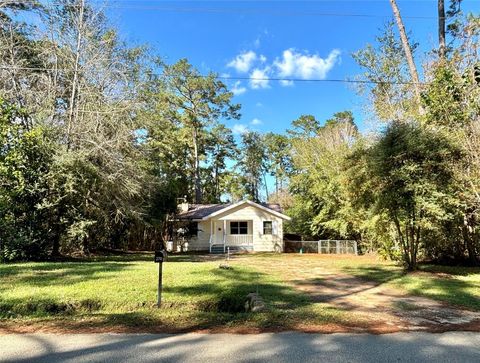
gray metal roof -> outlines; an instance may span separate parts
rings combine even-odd
[[[177,214],[175,218],[182,220],[192,220],[201,219],[206,217],[213,213],[217,212],[228,207],[234,203],[225,203],[223,204],[189,204],[188,211],[182,212]],[[282,213],[282,210],[279,204],[263,203],[259,203],[259,204],[276,212]]]

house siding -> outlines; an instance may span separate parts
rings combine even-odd
[[[211,228],[210,224],[210,220],[198,222],[198,232],[196,237],[191,237],[189,240],[188,250],[193,251],[209,251],[210,232],[211,234],[210,228]]]
[[[249,223],[249,234],[253,234],[253,251],[268,252],[279,250],[283,251],[283,219],[280,218],[259,208],[249,205],[242,205],[217,216],[216,219],[220,220],[235,221],[253,221],[253,223]],[[277,226],[274,229],[275,234],[269,235],[263,235],[263,221],[271,221]],[[227,228],[227,233],[229,233],[231,229]]]
[[[230,235],[230,221],[248,221],[248,234],[253,236],[253,251],[263,252],[284,251],[283,234],[283,219],[259,208],[249,205],[240,205],[240,206],[213,217],[214,234],[217,228],[223,228],[223,221],[225,221],[226,229],[226,233]],[[208,251],[210,247],[211,220],[198,222],[198,233],[196,237],[192,237],[189,241],[188,250],[193,251]],[[272,234],[266,235],[263,234],[263,221],[272,221],[272,225],[273,229]],[[222,241],[218,241],[215,243],[222,243]]]

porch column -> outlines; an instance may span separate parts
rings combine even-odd
[[[226,245],[225,247],[226,241],[226,220],[223,220],[223,241],[224,252],[225,254]]]
[[[212,218],[211,220],[211,225],[209,244],[210,254],[212,250],[213,239],[214,237],[214,226]]]

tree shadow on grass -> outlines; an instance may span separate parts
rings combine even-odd
[[[234,325],[251,320],[255,315],[245,313],[245,300],[249,293],[258,292],[264,299],[267,307],[259,322],[253,325],[268,325],[271,319],[276,324],[280,324],[279,311],[305,306],[311,303],[309,299],[286,285],[273,280],[266,274],[250,270],[246,268],[222,269],[216,267],[210,269],[207,274],[200,273],[193,282],[182,285],[164,285],[164,309],[169,310],[171,316],[177,316],[181,319],[182,309],[188,310],[192,320],[184,324],[188,330],[223,326],[232,324]],[[19,283],[34,286],[70,285],[76,282],[104,278],[103,273],[114,274],[129,266],[129,263],[111,263],[106,266],[103,262],[86,264],[72,263],[42,263],[35,266],[36,273],[31,275],[32,265],[13,265],[8,267],[14,270],[13,275],[18,274],[14,280],[15,284]],[[64,298],[46,298],[33,295],[27,299],[2,299],[0,306],[0,317],[6,318],[49,317],[68,320],[67,316],[75,317],[83,314],[87,317],[99,316],[98,312],[101,308],[102,301],[95,301]],[[156,310],[152,305],[139,305],[138,311],[127,311],[123,313],[101,313],[103,323],[129,327],[142,326],[150,328],[157,325],[173,330],[175,323],[162,323],[156,315]],[[202,281],[203,276],[208,276],[208,280]]]
[[[355,267],[342,269],[349,275],[339,274],[328,275],[320,278],[312,278],[293,281],[298,289],[306,293],[315,302],[329,303],[334,302],[336,306],[342,306],[336,303],[336,299],[341,299],[363,293],[377,288],[387,283],[398,279],[403,276],[381,268],[365,268],[365,269]],[[342,301],[343,306],[347,306],[344,301]]]
[[[124,253],[115,254],[91,256],[78,261],[93,262],[107,261],[112,262],[128,262],[135,261],[154,262],[154,252]],[[225,254],[212,254],[202,251],[197,252],[193,251],[189,252],[173,252],[167,253],[167,257],[166,262],[199,262],[220,261],[225,259]]]
[[[215,329],[233,326],[243,326],[267,330],[272,329],[283,330],[294,329],[301,321],[302,316],[297,312],[303,308],[303,317],[320,322],[325,318],[308,308],[316,303],[310,296],[272,278],[269,274],[235,266],[233,269],[210,268],[208,280],[202,281],[202,272],[194,282],[183,285],[164,285],[164,315],[158,313],[151,305],[140,307],[135,311],[100,313],[93,309],[85,313],[82,309],[68,309],[63,307],[64,302],[39,300],[38,306],[27,306],[24,316],[58,316],[60,322],[63,315],[79,316],[83,314],[86,319],[84,323],[74,322],[80,325],[98,324],[90,320],[96,317],[100,317],[99,327],[103,324],[141,331],[142,327],[148,331],[155,331],[159,327],[165,331],[175,330],[179,325],[186,331],[201,329]],[[65,264],[57,263],[39,264],[39,270],[45,275],[35,276],[25,276],[23,282],[33,285],[71,284],[76,281],[102,278],[101,272],[115,273],[131,265],[127,262],[112,263],[107,266],[102,262],[83,264],[71,263]],[[247,293],[260,293],[267,307],[263,312],[251,314],[245,312],[244,305]],[[22,314],[21,308],[22,300],[8,302],[10,307],[19,303],[19,314]],[[177,324],[175,319],[184,321]],[[22,265],[9,267],[22,268]],[[33,267],[23,266],[29,270]],[[76,302],[71,303],[76,307]]]
[[[73,315],[81,313],[91,313],[100,310],[102,306],[101,300],[93,299],[78,299],[74,300],[70,299],[63,301],[59,301],[52,298],[32,297],[27,298],[4,298],[0,299],[0,318],[9,319],[13,318],[38,317],[65,316]]]
[[[181,286],[165,286],[163,291],[165,292],[162,309],[176,309],[179,313],[177,321],[182,331],[188,331],[206,329],[216,329],[228,327],[244,326],[256,329],[266,329],[270,328],[293,329],[298,323],[298,319],[292,319],[292,309],[305,307],[313,303],[307,296],[300,294],[288,286],[272,281],[265,280],[266,275],[252,271],[213,269],[212,272],[218,280],[212,282]],[[115,316],[114,320],[117,324],[120,322],[129,326],[146,323],[150,328],[155,325],[161,326],[168,331],[177,329],[173,323],[164,320],[152,318],[139,313],[131,316],[133,320],[127,315]],[[256,293],[257,291],[264,300],[266,307],[262,312],[254,313],[245,312],[245,303],[248,293]],[[143,313],[149,315],[152,311]],[[111,322],[111,317],[106,318]],[[186,317],[182,315],[183,310]]]
[[[0,276],[6,276],[15,274],[19,271],[30,268],[34,265],[37,270],[48,269],[53,265],[63,266],[71,264],[86,264],[108,262],[128,263],[129,262],[150,262],[154,263],[154,252],[132,252],[128,253],[114,253],[81,257],[73,257],[63,256],[53,260],[25,262],[0,263]],[[203,252],[191,252],[187,253],[172,253],[167,255],[166,262],[198,262],[221,261],[225,260],[225,254],[211,254]]]
[[[114,274],[131,266],[128,262],[118,263],[107,263],[103,262],[91,263],[57,263],[51,262],[49,263],[41,263],[33,265],[29,264],[24,265],[20,264],[14,265],[8,265],[0,271],[0,277],[14,277],[15,284],[21,284],[35,286],[70,285],[88,280],[96,280],[105,278],[104,274]]]
[[[377,282],[380,283],[384,283],[389,282],[393,280],[398,279],[406,275],[406,271],[400,268],[392,269],[392,267],[374,266],[357,266],[353,267],[345,267],[341,270],[348,274],[364,280]]]
[[[269,280],[269,276],[263,273],[244,269],[232,269],[228,270],[215,268],[210,271],[215,276],[215,280],[207,283],[199,283],[192,285],[164,286],[164,291],[180,300],[189,300],[203,295],[204,300],[201,304],[200,308],[211,306],[213,310],[220,304],[230,301],[233,306],[238,302],[243,306],[247,295],[250,293],[256,293],[260,294],[267,304],[271,304],[277,306],[292,306],[290,305],[302,306],[309,303],[308,298],[297,292],[292,288],[282,283]]]
[[[476,283],[457,279],[433,277],[434,278],[422,277],[414,277],[412,278],[419,279],[410,286],[408,285],[408,281],[406,281],[405,287],[409,293],[413,295],[422,296],[449,303],[450,304],[468,308],[474,310],[480,311],[480,295],[475,293],[474,291],[480,291],[480,283]],[[400,284],[401,288],[404,284]]]
[[[58,324],[59,329],[97,329],[101,331],[110,328],[114,331],[137,332],[183,332],[210,329],[216,330],[221,329],[243,327],[247,329],[274,330],[283,330],[294,329],[299,322],[299,315],[292,316],[292,310],[308,306],[313,302],[284,284],[262,280],[267,276],[251,271],[246,271],[213,269],[211,272],[215,275],[216,281],[183,286],[165,286],[163,304],[160,309],[156,309],[152,304],[134,311],[116,312],[109,313],[94,310],[86,311],[82,308],[74,309],[79,304],[71,303],[65,306],[63,302],[45,299],[22,301],[21,299],[4,301],[3,309],[0,304],[0,311],[8,310],[23,317],[49,317],[54,319],[49,323]],[[265,299],[266,307],[264,311],[257,313],[246,313],[245,308],[246,295],[256,291]],[[80,315],[82,319],[71,319]]]
[[[424,263],[426,264],[420,264],[420,270],[423,271],[435,274],[448,274],[454,276],[462,276],[479,275],[478,279],[480,282],[480,267],[455,266],[440,265],[432,264]]]
[[[167,258],[167,262],[171,263],[172,262],[204,262],[217,261],[221,261],[225,260],[225,254],[211,254],[202,252],[194,253],[174,253],[168,254]]]

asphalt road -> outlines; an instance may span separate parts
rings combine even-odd
[[[287,333],[248,335],[214,334],[182,334],[178,335],[128,334],[80,334],[58,335],[41,334],[19,335],[0,335],[0,362],[136,362],[296,362],[468,362],[480,362],[480,333],[455,332],[439,334],[419,333],[401,333],[382,335],[356,334],[308,334],[291,332]]]

